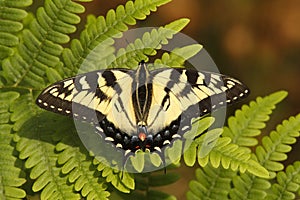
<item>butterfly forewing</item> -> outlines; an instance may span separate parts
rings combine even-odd
[[[167,69],[159,69],[153,71],[153,82],[160,86],[158,94],[164,93],[164,97],[160,97],[163,99],[167,97],[171,93],[177,98],[180,103],[180,106],[176,106],[173,110],[178,108],[182,112],[189,109],[189,107],[193,107],[191,115],[194,117],[200,117],[214,110],[227,104],[231,104],[239,100],[248,96],[249,90],[246,86],[237,80],[233,78],[220,74],[205,72],[201,72],[191,69],[183,69],[179,68],[173,69],[169,68]],[[177,101],[171,101],[175,103]]]
[[[120,93],[120,82],[124,83],[132,79],[129,72],[128,74],[125,70],[100,70],[80,75],[57,82],[45,89],[38,97],[36,102],[41,108],[60,114],[74,117],[90,122],[95,122],[95,123],[111,113],[112,107],[112,101],[118,100]],[[97,120],[91,113],[97,112]]]

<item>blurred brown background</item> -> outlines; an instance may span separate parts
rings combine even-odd
[[[212,57],[222,73],[230,75],[239,79],[246,83],[251,90],[251,94],[246,102],[252,100],[258,96],[264,96],[279,90],[287,90],[290,94],[278,107],[274,113],[270,121],[269,127],[264,130],[264,134],[273,128],[284,119],[297,114],[300,110],[300,76],[300,0],[275,0],[271,1],[263,0],[246,0],[242,1],[232,0],[223,1],[219,0],[213,0],[209,1],[201,0],[175,0],[161,7],[146,20],[139,23],[143,26],[160,26],[182,17],[186,17],[191,20],[190,24],[182,32],[186,34],[202,44]],[[87,13],[93,13],[97,15],[106,13],[109,8],[114,8],[119,4],[125,4],[127,1],[113,0],[108,1],[96,1],[84,4],[87,8]],[[187,179],[180,182],[172,188],[169,188],[170,193],[176,193],[178,199],[185,199],[184,191],[187,189],[186,181],[193,177],[193,174],[187,174],[186,168],[179,170]],[[300,160],[298,152],[300,152],[299,141],[286,163],[287,164],[295,160]],[[230,108],[231,114],[234,109]]]

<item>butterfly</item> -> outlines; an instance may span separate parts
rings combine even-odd
[[[249,90],[244,84],[237,80],[225,75],[184,68],[161,68],[149,71],[144,61],[141,61],[136,70],[124,69],[107,69],[90,72],[82,74],[56,82],[45,89],[37,98],[36,103],[39,107],[49,111],[91,123],[103,138],[117,148],[124,150],[124,156],[128,156],[134,153],[138,150],[162,153],[162,148],[172,144],[177,139],[183,139],[183,135],[191,129],[191,120],[206,115],[219,108],[228,104],[232,104],[248,96]]]

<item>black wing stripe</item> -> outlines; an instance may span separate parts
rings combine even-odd
[[[106,82],[106,86],[113,87],[116,83],[117,80],[113,72],[108,70],[107,70],[102,73],[102,77],[104,78]]]
[[[97,87],[95,91],[95,96],[101,100],[99,101],[107,100],[108,98],[108,96],[100,89],[98,84],[97,83]]]
[[[185,74],[187,78],[188,84],[189,82],[192,86],[193,85],[197,84],[199,75],[198,72],[190,70],[186,70]]]
[[[166,112],[167,109],[168,111],[168,109],[170,105],[170,94],[169,96],[170,89],[166,87],[167,88],[164,88],[165,93],[166,93],[162,101],[162,106]]]

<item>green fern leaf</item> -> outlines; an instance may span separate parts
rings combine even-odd
[[[201,166],[205,166],[209,160],[210,164],[211,163],[214,168],[218,168],[221,164],[226,170],[230,167],[234,171],[238,169],[243,173],[247,170],[250,172],[254,173],[259,176],[264,177],[268,177],[269,174],[267,170],[260,166],[256,161],[252,160],[250,160],[251,154],[244,148],[240,148],[236,145],[231,143],[231,139],[227,137],[222,137],[217,141],[215,146],[211,150],[210,154],[205,157],[201,158],[199,154],[198,159],[198,161]]]
[[[36,115],[38,112],[34,102],[35,102],[35,98],[34,98],[32,93],[31,92],[27,92],[20,96],[17,100],[13,102],[10,109],[12,113],[10,119],[14,124],[13,125],[13,130],[16,131],[20,130],[24,123],[32,117]]]
[[[117,38],[121,36],[120,33],[128,29],[128,25],[133,25],[136,23],[136,19],[143,19],[150,14],[150,11],[156,11],[156,8],[170,1],[171,0],[161,0],[149,1],[151,0],[141,1],[137,0],[138,1],[129,1],[124,5],[126,6],[120,5],[117,7],[116,11],[112,10],[108,11],[107,16],[106,14],[107,20],[103,16],[99,16],[96,21],[91,19],[85,30],[83,30],[80,36],[80,40],[74,39],[71,43],[71,49],[64,49],[62,56],[65,67],[64,70],[64,77],[68,77],[76,75],[78,69],[85,60],[92,50],[100,44],[103,46],[98,49],[105,49],[114,43],[113,38]],[[98,62],[100,60],[98,56]]]
[[[1,151],[0,156],[0,199],[21,199],[25,198],[26,194],[24,190],[20,188],[26,181],[24,177],[24,172],[20,169],[21,165],[19,161],[15,156],[14,149],[13,134],[11,134],[13,126],[10,120],[11,114],[9,111],[11,104],[19,97],[19,93],[15,92],[2,92],[1,90],[0,95],[0,147]]]
[[[186,138],[184,149],[184,153],[183,155],[185,163],[188,166],[192,166],[195,164],[197,156],[198,148],[198,144],[194,141],[195,137],[196,137],[201,134],[206,130],[213,124],[214,120],[214,118],[212,117],[206,117],[201,119],[197,122],[194,122],[192,128],[192,130],[188,132],[184,135],[185,140]]]
[[[14,1],[8,0],[4,0],[0,2],[0,36],[0,60],[1,60],[9,56],[13,55],[14,52],[13,47],[18,46],[19,38],[15,34],[22,30],[23,26],[24,25],[20,22],[26,17],[27,13],[26,11],[21,9],[22,8],[28,7],[33,2],[30,0],[20,0]]]
[[[234,171],[239,169],[243,174],[246,170],[248,171],[262,177],[268,177],[268,172],[255,161],[250,159],[251,155],[248,149],[240,147],[237,145],[231,143],[231,139],[228,137],[223,137],[219,138],[220,134],[222,133],[222,129],[213,129],[208,131],[204,134],[192,141],[192,145],[194,142],[195,144],[188,148],[188,150],[184,154],[184,158],[189,157],[194,159],[197,157],[199,165],[203,167],[210,163],[214,168],[218,168],[221,164],[226,170],[230,167]],[[205,131],[213,121],[209,117],[206,120],[206,125],[199,125],[201,131]],[[187,164],[191,163],[193,164],[195,160],[189,160]],[[186,137],[191,138],[195,138],[190,136],[188,132]],[[187,144],[189,144],[189,140],[187,140]],[[205,118],[199,121],[205,120],[205,119]]]
[[[267,194],[266,192],[270,187],[271,185],[269,181],[259,177],[270,178],[269,173],[265,170],[270,168],[262,162],[263,158],[273,158],[271,165],[277,170],[274,163],[284,158],[281,153],[287,152],[288,148],[280,148],[281,152],[276,151],[276,147],[269,141],[276,140],[279,147],[282,147],[280,138],[284,138],[286,143],[290,144],[296,140],[288,137],[287,134],[282,133],[278,134],[272,133],[270,139],[265,140],[263,143],[268,148],[259,147],[258,149],[264,149],[265,153],[259,151],[256,156],[250,153],[249,148],[239,147],[235,143],[246,146],[251,146],[255,144],[250,141],[250,145],[240,141],[246,141],[250,138],[255,136],[261,132],[259,130],[265,126],[264,122],[268,120],[270,115],[276,104],[286,96],[286,92],[278,92],[263,98],[258,98],[256,102],[251,102],[249,106],[244,106],[241,110],[236,112],[236,116],[229,119],[229,127],[224,129],[223,137],[219,139],[209,155],[198,160],[200,165],[205,166],[204,169],[208,168],[211,173],[210,178],[215,174],[231,172],[223,176],[233,181],[233,188],[228,184],[221,187],[213,186],[198,181],[191,183],[190,190],[187,195],[189,199],[199,199],[199,197],[211,195],[211,189],[221,192],[219,194],[215,193],[214,199],[228,198],[228,196],[232,199],[261,199],[265,198]],[[290,130],[298,130],[298,120],[292,119]],[[229,170],[224,170],[230,167],[233,170],[239,168],[242,173],[236,173]],[[299,132],[291,131],[290,134],[298,138]],[[224,194],[219,190],[230,187]],[[238,158],[238,162],[230,160],[232,155],[234,159]],[[197,139],[201,144],[203,135]],[[230,141],[229,137],[235,139],[234,144]],[[242,156],[243,163],[241,163],[238,156]],[[283,132],[288,131],[284,128],[279,128]],[[271,156],[272,152],[276,152],[275,154]],[[218,148],[220,152],[215,152]],[[231,153],[232,150],[236,153]],[[195,188],[199,189],[197,192]],[[288,127],[287,123],[284,124]]]
[[[20,152],[19,157],[22,159],[26,159],[25,163],[25,167],[30,170],[30,178],[34,180],[32,187],[33,192],[41,191],[41,199],[80,199],[80,195],[74,192],[72,185],[68,184],[68,180],[67,177],[61,174],[61,169],[57,165],[58,155],[55,151],[55,146],[53,143],[52,136],[55,131],[57,131],[57,127],[61,127],[69,130],[70,128],[65,121],[55,115],[50,115],[47,113],[48,115],[44,114],[38,115],[29,119],[21,128],[18,132],[19,138],[16,149]]]
[[[2,75],[5,80],[7,85],[31,87],[39,89],[44,87],[46,82],[49,82],[44,75],[47,68],[50,67],[55,68],[60,61],[58,58],[62,51],[62,45],[70,40],[67,34],[73,33],[76,29],[74,25],[75,24],[79,23],[80,19],[76,14],[81,13],[85,10],[80,4],[72,2],[71,0],[55,1],[46,0],[44,3],[44,7],[37,9],[36,18],[32,20],[29,26],[29,29],[25,29],[22,33],[23,42],[18,45],[18,53],[3,62],[3,70]]]
[[[231,199],[261,199],[266,195],[264,191],[270,187],[270,182],[258,178],[254,179],[255,176],[246,172],[238,176],[236,172],[229,169],[225,169],[221,166],[214,168],[209,162],[205,167],[197,169],[196,175],[197,179],[190,182],[190,189],[187,194],[187,199],[191,200],[194,199],[229,199],[229,195]],[[253,174],[258,174],[260,173],[252,171]],[[232,190],[232,182],[235,187]],[[251,159],[250,162],[254,162]],[[260,174],[266,174],[264,172]]]
[[[55,69],[51,68],[47,68],[46,73],[48,80],[52,83],[62,80],[62,77],[61,76]]]
[[[290,146],[296,142],[296,138],[300,136],[300,113],[295,117],[290,117],[289,120],[284,120],[282,124],[277,126],[276,131],[272,131],[269,136],[265,136],[262,140],[262,145],[256,148],[256,155],[259,162],[268,169],[271,173],[272,179],[276,174],[273,172],[279,171],[283,169],[283,165],[279,161],[287,160],[287,153],[293,148]]]
[[[169,39],[172,39],[172,37],[186,26],[189,22],[189,20],[185,18],[181,18],[183,19],[176,20],[164,26],[157,29],[152,29],[151,32],[145,32],[141,38],[136,39],[133,43],[129,43],[125,49],[122,48],[118,50],[116,57],[111,58],[113,62],[109,67],[113,68],[121,66],[125,68],[132,68],[132,66],[137,66],[138,62],[142,60],[147,60],[147,57],[144,55],[155,55],[156,53],[155,49],[160,49],[162,44],[167,44]],[[194,46],[194,49],[198,48]]]
[[[242,109],[235,112],[235,117],[230,117],[228,120],[228,127],[224,127],[223,136],[227,136],[231,138],[233,143],[235,143],[241,146],[253,146],[257,145],[257,139],[254,137],[260,134],[260,129],[265,128],[265,122],[269,120],[269,116],[272,112],[275,107],[275,105],[281,101],[287,96],[287,92],[283,91],[280,91],[263,98],[259,97],[257,98],[256,102],[252,101],[249,106],[246,105],[242,106]]]
[[[109,196],[109,192],[106,191],[107,188],[105,183],[105,179],[101,179],[101,173],[95,173],[96,169],[93,164],[93,160],[88,154],[88,153],[79,141],[81,140],[77,137],[73,137],[77,133],[73,126],[71,133],[67,135],[65,134],[64,138],[56,145],[56,150],[60,152],[58,158],[58,162],[62,167],[61,172],[67,176],[70,183],[74,184],[74,189],[79,192],[81,192],[82,196],[88,199],[105,199]],[[57,136],[59,138],[60,133],[58,133]]]
[[[253,159],[256,160],[264,167],[268,170],[270,174],[270,178],[274,178],[276,172],[283,169],[283,165],[278,161],[282,161],[287,158],[286,153],[290,151],[291,147],[290,145],[296,142],[295,138],[300,136],[300,114],[295,117],[291,117],[288,121],[286,119],[282,125],[278,125],[276,131],[272,131],[269,136],[265,136],[262,140],[262,145],[257,146],[255,156],[253,153]],[[235,197],[239,197],[240,199],[257,198],[265,198],[267,194],[266,191],[270,186],[269,181],[247,174],[242,174],[241,176],[236,178],[234,184],[235,188],[231,191],[230,196],[234,198]],[[240,188],[243,183],[248,186],[245,188]]]
[[[287,167],[285,172],[282,171],[278,173],[276,179],[277,179],[277,183],[272,184],[271,190],[270,190],[266,199],[270,200],[281,199],[295,199],[296,195],[294,194],[299,190],[300,186],[300,162],[296,161],[293,165],[290,165]]]
[[[221,167],[216,169],[214,168],[209,164],[205,166],[206,167],[196,169],[196,180],[192,180],[189,184],[189,190],[187,193],[187,199],[190,200],[200,200],[224,199],[228,199],[228,194],[230,190],[230,184],[231,180],[229,177],[236,173],[230,170],[225,170]]]
[[[94,50],[93,54],[97,52],[95,57],[89,58],[87,62],[85,59],[84,65],[79,69],[78,73],[80,73],[106,68],[104,67],[113,68],[132,68],[138,65],[141,60],[145,60],[149,59],[144,55],[153,55],[156,53],[154,49],[158,49],[161,48],[160,41],[164,41],[166,44],[167,39],[171,39],[174,35],[185,27],[190,20],[183,18],[170,23],[163,27],[157,29],[153,29],[149,32],[145,32],[141,38],[136,39],[133,43],[129,43],[126,48],[119,49],[115,57],[113,48],[100,46],[101,48],[97,47],[97,50]],[[101,55],[101,57],[98,56]]]
[[[208,155],[215,146],[219,138],[223,131],[223,129],[219,128],[214,129],[210,130],[206,133],[201,146],[198,153],[200,158],[202,158]]]
[[[118,190],[125,193],[128,193],[135,188],[135,183],[133,177],[133,175],[128,173],[128,172],[116,170],[116,169],[111,168],[107,160],[105,160],[102,158],[97,157],[93,160],[93,164],[97,166],[97,170],[101,172],[102,178],[103,176],[106,180],[106,182],[110,183]]]
[[[162,64],[168,66],[173,66],[171,67],[178,66],[183,66],[184,62],[195,55],[202,49],[202,45],[196,44],[192,44],[194,45],[188,45],[184,47],[175,49],[169,54],[170,53],[165,53],[163,54],[161,59],[156,59],[154,63],[158,65],[158,64]]]
[[[264,199],[266,196],[266,189],[267,191],[270,187],[270,183],[266,180],[261,178],[258,178],[251,174],[247,173],[244,174],[241,174],[241,176],[233,176],[232,175],[234,188],[230,191],[230,197],[233,199],[241,199],[245,200],[250,199]]]

